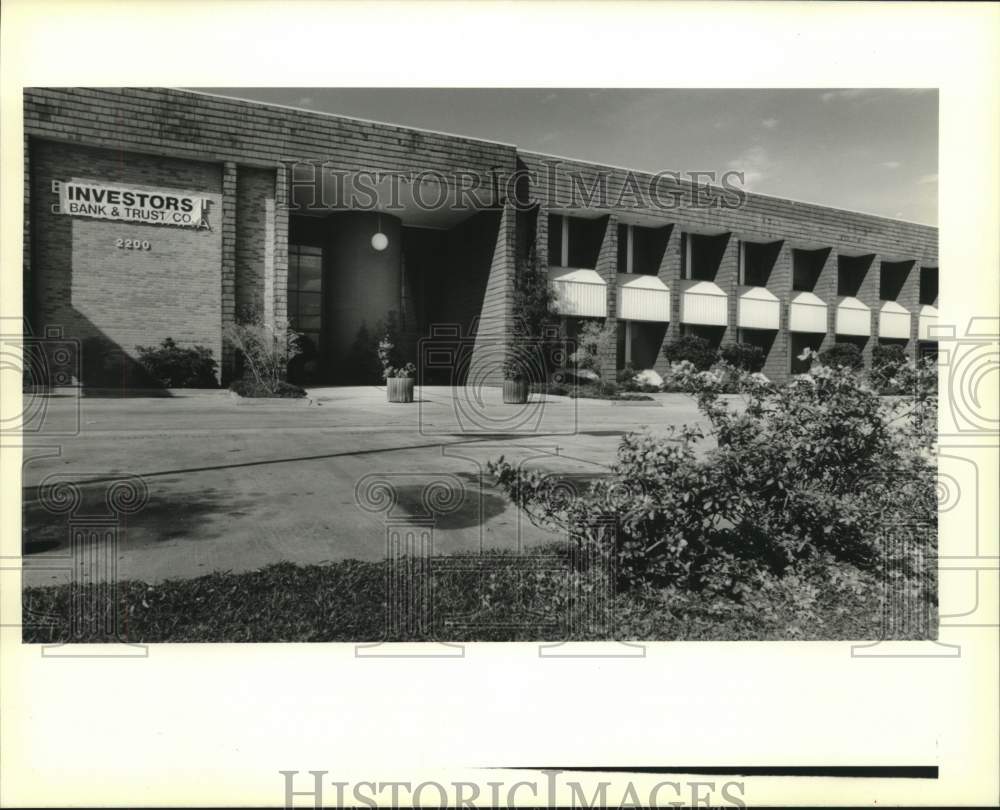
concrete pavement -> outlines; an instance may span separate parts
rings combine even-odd
[[[485,472],[486,461],[502,456],[557,473],[581,484],[607,470],[623,432],[699,421],[693,400],[681,395],[657,394],[655,407],[533,395],[528,407],[502,405],[499,391],[418,387],[415,404],[388,404],[383,387],[310,389],[309,401],[232,399],[226,391],[174,391],[171,396],[77,396],[74,391],[50,397],[26,396],[25,408],[40,412],[38,431],[25,437],[23,477],[25,555],[23,564],[25,584],[56,584],[70,579],[69,532],[86,524],[109,525],[108,495],[123,477],[138,476],[146,494],[141,508],[109,522],[118,526],[117,577],[150,580],[195,576],[217,570],[247,571],[276,561],[310,563],[349,558],[376,560],[385,556],[387,525],[401,522],[433,527],[435,553],[533,546],[559,537],[532,526],[493,486]],[[72,484],[80,499],[76,505],[58,499],[61,484]]]

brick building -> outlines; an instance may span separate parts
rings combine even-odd
[[[801,369],[796,358],[806,346],[821,349],[839,341],[857,342],[868,359],[877,342],[898,342],[910,353],[932,339],[937,300],[937,228],[716,187],[711,193],[682,179],[528,153],[504,144],[172,89],[37,88],[25,91],[25,314],[36,335],[53,326],[82,341],[84,382],[136,383],[135,348],[171,337],[183,345],[205,345],[220,359],[223,379],[233,375],[233,360],[223,341],[224,328],[252,307],[266,323],[291,321],[310,349],[291,373],[304,381],[339,383],[360,380],[375,334],[391,321],[398,327],[404,352],[427,369],[427,381],[447,381],[415,354],[422,336],[458,347],[438,371],[456,381],[498,382],[514,323],[513,282],[519,265],[531,255],[547,269],[564,323],[597,317],[615,324],[618,348],[602,360],[607,375],[629,362],[638,368],[663,368],[662,344],[686,333],[703,335],[714,343],[751,342],[765,348],[767,376],[780,380]]]

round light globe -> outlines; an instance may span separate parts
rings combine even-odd
[[[371,244],[374,250],[381,252],[387,248],[388,244],[388,238],[384,233],[378,232],[371,237]]]

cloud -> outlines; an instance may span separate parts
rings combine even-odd
[[[892,170],[897,169],[902,165],[899,161],[883,161],[880,165],[885,168]]]
[[[772,129],[776,128],[779,122],[777,118],[769,118],[761,120],[761,124],[765,129]]]
[[[744,173],[744,187],[749,188],[756,185],[767,176],[772,166],[772,162],[766,150],[760,146],[752,146],[744,151],[740,156],[728,163],[728,168],[735,171]]]
[[[938,174],[936,173],[922,175],[918,180],[918,184],[938,184]]]
[[[297,106],[306,107],[310,106],[314,103],[312,97],[306,96],[300,97],[297,101]]]

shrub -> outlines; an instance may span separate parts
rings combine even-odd
[[[382,375],[384,379],[395,378],[414,378],[416,373],[416,365],[411,362],[402,363],[396,347],[396,336],[391,326],[390,326],[378,343],[377,352],[382,369]]]
[[[277,392],[285,377],[289,362],[301,352],[300,336],[292,330],[286,321],[271,323],[265,322],[255,307],[243,308],[236,323],[228,325],[224,331],[224,339],[236,352],[238,364],[242,367],[242,376],[252,381],[257,389]]]
[[[875,388],[883,393],[890,394],[904,393],[905,376],[902,372],[906,368],[908,361],[904,348],[898,344],[876,344],[873,349],[870,377]]]
[[[216,375],[217,364],[212,355],[211,349],[198,345],[188,348],[178,346],[172,338],[168,337],[157,347],[136,346],[140,365],[153,382],[167,388],[214,388],[218,386]]]
[[[273,387],[267,387],[260,384],[254,379],[242,378],[230,383],[229,390],[243,397],[250,398],[300,398],[306,396],[306,391],[299,386],[288,382],[280,381]]]
[[[576,339],[577,348],[570,356],[570,360],[579,369],[593,372],[599,376],[602,374],[602,364],[603,358],[609,356],[615,347],[616,339],[615,331],[611,324],[596,320],[587,320],[578,332]]]
[[[710,427],[708,432],[684,425],[664,437],[630,433],[623,438],[610,476],[594,482],[586,493],[576,494],[556,477],[515,467],[501,458],[488,466],[503,491],[539,526],[565,531],[579,546],[606,559],[627,586],[650,585],[716,594],[744,602],[775,577],[801,576],[810,566],[824,571],[843,564],[860,572],[894,571],[900,587],[912,590],[932,575],[925,563],[931,556],[932,540],[911,527],[936,525],[935,465],[936,398],[921,394],[902,405],[884,400],[853,372],[814,363],[811,373],[779,388],[756,374],[740,374],[743,410],[734,410],[719,395],[723,377],[717,372],[699,372],[688,363],[688,385]],[[705,438],[714,439],[715,448],[702,448]]]
[[[617,374],[617,382],[623,391],[638,391],[640,387],[636,378],[637,372],[631,363],[627,363]]]
[[[835,368],[845,368],[857,371],[863,368],[863,358],[861,350],[856,344],[850,343],[837,342],[824,351],[819,353],[819,358],[823,365]]]
[[[704,371],[708,369],[716,362],[718,353],[706,339],[693,335],[685,335],[663,346],[663,354],[669,363],[690,362],[699,371]]]
[[[719,352],[719,357],[737,369],[753,373],[759,372],[763,369],[766,359],[763,349],[755,344],[738,342],[724,345]]]

